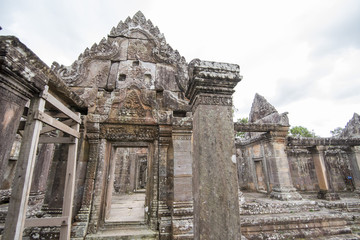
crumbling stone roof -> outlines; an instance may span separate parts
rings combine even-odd
[[[356,113],[355,112],[352,118],[347,124],[342,132],[339,137],[360,137],[360,116]]]
[[[39,93],[44,89],[45,85],[49,85],[50,91],[56,94],[64,102],[70,106],[78,109],[76,110],[81,110],[85,111],[86,106],[76,93],[74,92],[58,77],[54,73],[40,58],[22,43],[19,39],[14,36],[0,36],[0,71],[4,73],[8,76],[13,76],[29,88],[31,94],[26,97],[31,98],[32,94]],[[2,79],[1,81],[6,85],[8,81]]]
[[[253,123],[263,118],[272,114],[273,113],[278,113],[274,106],[271,105],[264,97],[257,93],[256,93],[253,101],[249,117],[249,122],[251,122]]]

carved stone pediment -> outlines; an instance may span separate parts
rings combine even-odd
[[[85,50],[71,66],[64,66],[54,61],[52,68],[53,72],[63,79],[70,87],[97,87],[105,89],[108,91],[113,91],[116,82],[119,83],[126,74],[122,73],[119,67],[123,62],[130,61],[138,61],[148,64],[163,64],[167,66],[171,69],[170,88],[174,89],[174,84],[179,90],[184,92],[187,86],[188,78],[188,72],[186,60],[181,56],[177,50],[173,50],[169,44],[167,44],[164,36],[157,27],[152,24],[150,20],[147,20],[141,12],[137,12],[132,18],[127,18],[125,22],[120,22],[117,27],[113,28],[107,38],[103,38],[97,45],[96,43],[90,48],[86,48]],[[146,76],[151,76],[154,82],[155,72],[145,72]],[[155,83],[143,85],[148,88],[153,87]],[[167,85],[162,84],[160,85],[166,89]],[[164,69],[159,69],[160,73],[162,73]],[[162,78],[157,81],[161,82]]]
[[[138,124],[142,124],[146,123],[148,124],[152,124],[156,122],[153,116],[152,110],[150,105],[145,102],[147,102],[144,98],[141,92],[138,88],[132,87],[126,91],[126,96],[121,99],[119,98],[114,100],[113,102],[107,122],[131,123]]]

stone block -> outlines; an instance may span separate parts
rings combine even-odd
[[[187,201],[192,199],[192,177],[174,177],[174,201]]]

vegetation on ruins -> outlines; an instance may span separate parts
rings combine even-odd
[[[334,129],[335,130],[330,131],[332,137],[340,137],[341,133],[342,135],[343,129],[344,128],[338,127]]]
[[[307,127],[299,126],[294,126],[289,130],[290,136],[295,137],[317,137],[314,131],[312,129],[311,131],[306,128]]]
[[[237,121],[237,123],[248,123],[248,117],[243,117],[245,118],[239,118]],[[245,137],[245,132],[236,132],[236,137],[243,138]]]

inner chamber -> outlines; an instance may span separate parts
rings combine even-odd
[[[148,175],[148,147],[116,147],[113,151],[111,158],[111,161],[108,178],[108,184],[108,197],[108,207],[105,222],[118,222],[141,221],[145,220],[145,206],[146,187]]]

